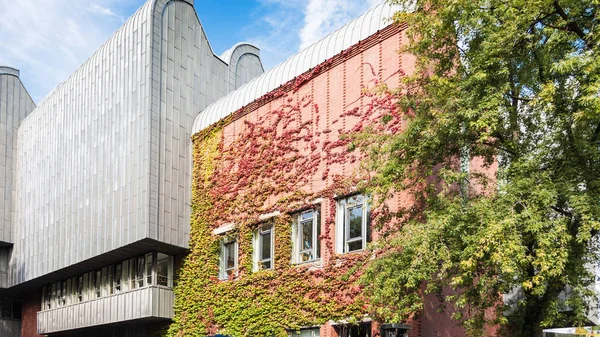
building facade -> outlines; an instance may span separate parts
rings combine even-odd
[[[373,225],[382,209],[372,208],[369,196],[360,194],[357,188],[365,178],[358,164],[365,154],[352,151],[353,143],[342,135],[360,130],[393,109],[393,104],[370,93],[369,89],[398,86],[404,74],[414,72],[415,58],[398,52],[407,41],[403,27],[388,20],[399,9],[383,3],[270,70],[263,71],[258,48],[248,43],[238,43],[219,56],[215,55],[190,0],[149,0],[91,57],[35,107],[15,69],[0,66],[0,181],[2,220],[0,224],[0,336],[164,336],[199,336],[223,333],[235,336],[287,335],[292,336],[376,336],[382,323],[357,284],[361,264],[372,257],[367,247],[383,233]],[[450,320],[450,313],[438,313],[435,298],[430,298],[421,314],[407,319],[411,337],[461,336],[465,333]],[[411,201],[400,195],[387,205],[391,208]]]

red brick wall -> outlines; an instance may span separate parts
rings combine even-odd
[[[37,292],[33,292],[28,294],[23,298],[22,307],[22,337],[34,337],[41,336],[37,334],[37,313],[41,308],[41,293]]]

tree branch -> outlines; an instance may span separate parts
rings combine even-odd
[[[572,21],[564,10],[560,5],[558,0],[554,0],[553,4],[556,11],[562,19],[566,22],[566,26],[561,29],[563,29],[574,33],[578,35],[586,44],[589,49],[593,48],[593,43],[587,40],[588,35],[586,34],[576,22]],[[549,24],[548,27],[559,29],[561,28],[552,27]]]

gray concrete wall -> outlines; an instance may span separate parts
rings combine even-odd
[[[103,46],[70,77],[60,85],[23,121],[18,133],[18,147],[16,239],[10,264],[12,284],[20,284],[148,238],[183,249],[188,247],[191,179],[191,131],[193,122],[198,113],[208,105],[229,92],[228,64],[214,55],[190,1],[148,0]]]
[[[82,328],[144,319],[152,321],[158,318],[171,319],[173,315],[174,296],[172,290],[162,287],[153,286],[151,287],[141,288],[127,292],[82,303],[49,310],[37,312],[37,334],[46,334]]]
[[[35,107],[35,105],[19,78],[19,71],[13,68],[0,66],[0,245],[13,243],[13,226],[15,215],[14,199],[16,191],[16,166],[17,144],[17,131],[22,121]],[[7,270],[0,268],[0,273]]]

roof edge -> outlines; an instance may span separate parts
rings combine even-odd
[[[10,75],[18,77],[20,76],[20,71],[17,69],[12,67],[6,66],[0,66],[0,75]]]

